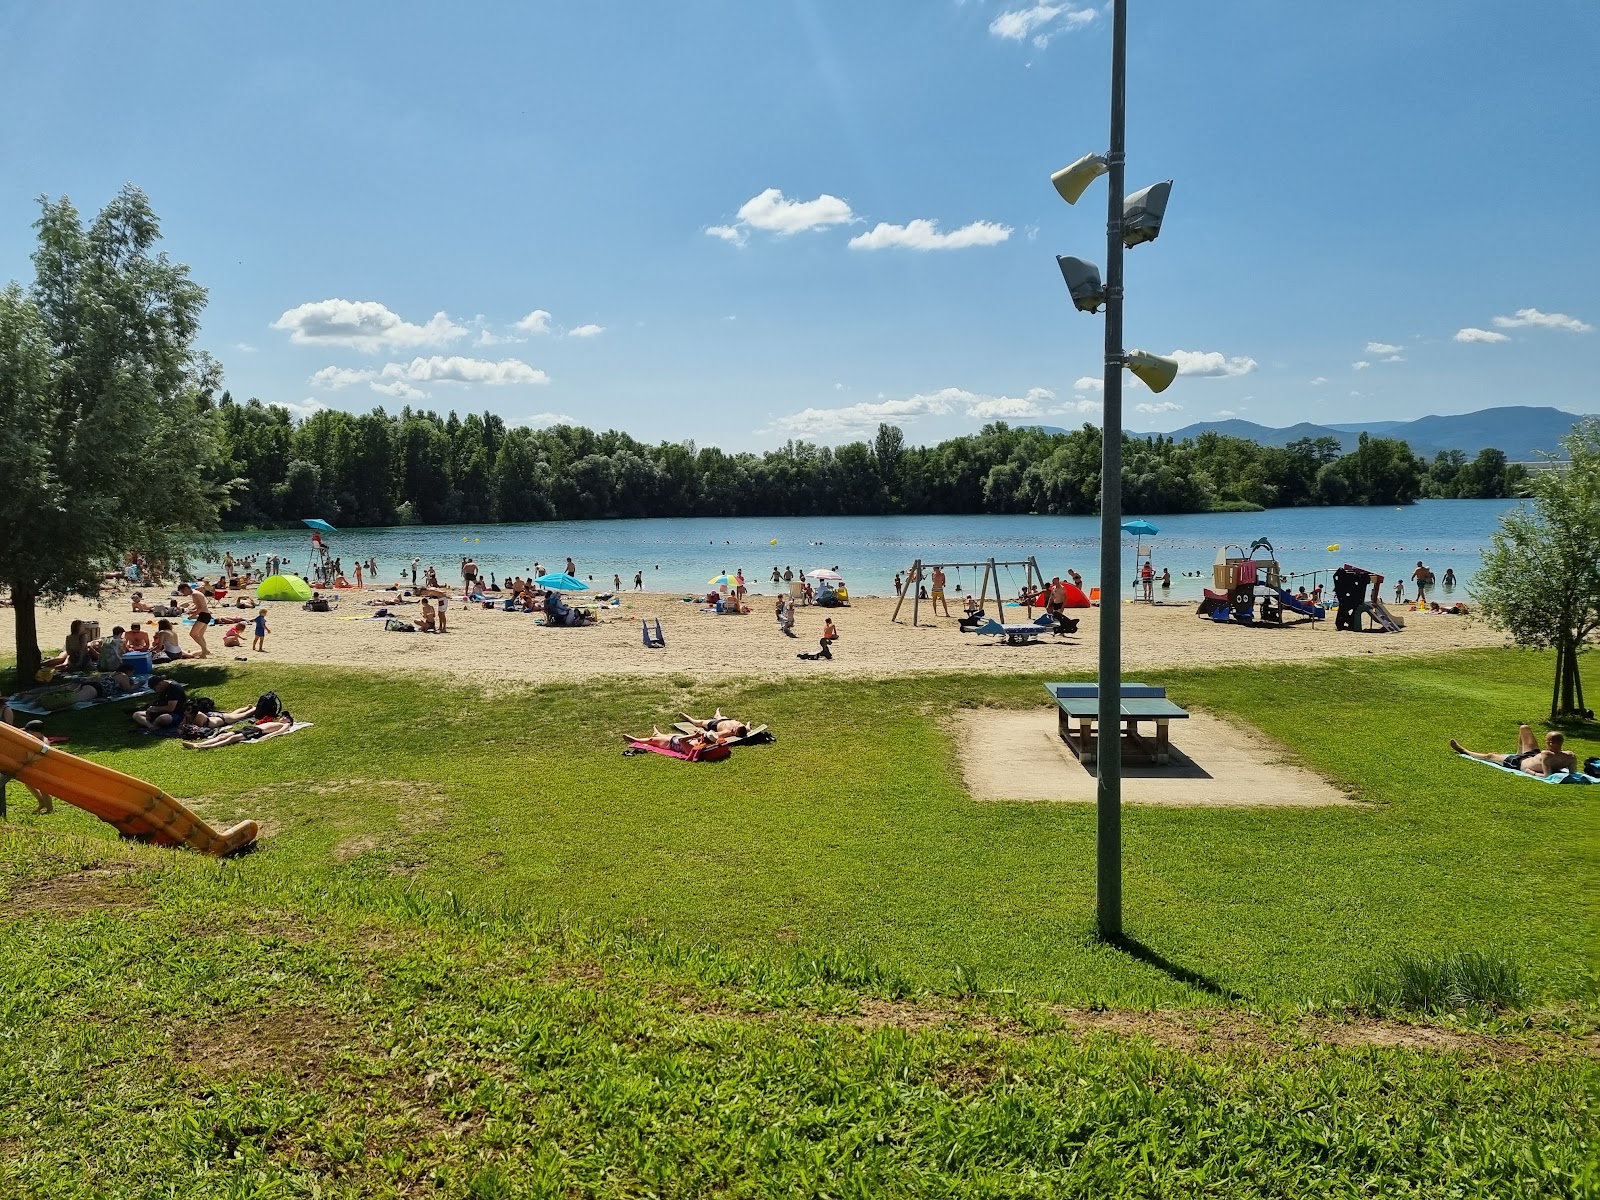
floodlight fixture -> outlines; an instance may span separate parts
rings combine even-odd
[[[1135,349],[1126,352],[1125,363],[1129,370],[1154,393],[1161,393],[1172,383],[1179,371],[1179,363],[1174,359]]]
[[[1126,247],[1131,248],[1139,244],[1155,240],[1159,234],[1173,181],[1169,179],[1143,189],[1125,198],[1123,210],[1123,240]]]
[[[1109,170],[1108,160],[1102,155],[1091,153],[1053,174],[1051,180],[1057,191],[1068,204],[1075,204],[1092,181]]]
[[[1056,260],[1076,308],[1082,312],[1097,313],[1106,300],[1106,290],[1103,284],[1098,266],[1093,263],[1076,257],[1058,255]]]

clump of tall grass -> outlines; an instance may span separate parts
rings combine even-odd
[[[1438,954],[1398,952],[1380,966],[1362,969],[1356,976],[1348,998],[1349,1005],[1378,1014],[1398,1012],[1435,1013],[1476,1008],[1510,1008],[1523,1004],[1527,992],[1517,966],[1502,954],[1469,949]]]

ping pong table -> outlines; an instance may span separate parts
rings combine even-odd
[[[1172,720],[1188,718],[1190,714],[1167,698],[1164,687],[1125,682],[1121,686],[1119,743],[1122,763],[1132,765],[1166,765],[1170,763],[1169,725]],[[1099,688],[1097,684],[1046,683],[1044,688],[1058,706],[1058,734],[1084,765],[1093,765],[1098,755]],[[1153,734],[1147,737],[1140,730],[1140,724],[1154,724]]]

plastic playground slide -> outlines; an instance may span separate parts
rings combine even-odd
[[[1280,589],[1278,593],[1279,602],[1285,610],[1294,612],[1315,620],[1323,620],[1326,614],[1320,606],[1310,602],[1303,602],[1287,590]]]
[[[1403,626],[1385,606],[1381,600],[1375,600],[1368,605],[1369,613],[1385,632],[1400,632]]]
[[[179,802],[148,783],[52,747],[13,726],[0,724],[0,777],[14,780],[86,811],[114,826],[122,835],[156,845],[181,846],[218,857],[234,853],[254,843],[259,831],[256,821],[243,821],[219,833]]]

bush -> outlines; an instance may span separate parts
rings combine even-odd
[[[1356,977],[1350,1002],[1355,1007],[1379,1014],[1398,1011],[1430,1013],[1484,1006],[1494,1008],[1512,1007],[1521,1004],[1527,994],[1517,966],[1501,954],[1479,951],[1464,951],[1441,954],[1397,953],[1384,967],[1363,969]]]

